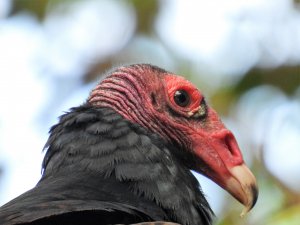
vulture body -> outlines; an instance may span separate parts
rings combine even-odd
[[[42,178],[34,188],[14,199],[0,208],[0,224],[5,225],[46,225],[50,224],[69,225],[128,224],[165,224],[202,225],[211,224],[213,213],[208,204],[195,177],[191,174],[190,169],[198,171],[213,180],[229,192],[250,210],[256,202],[257,190],[254,177],[244,165],[240,152],[233,136],[224,126],[211,108],[207,106],[200,91],[187,81],[157,67],[145,64],[118,68],[113,72],[92,91],[86,103],[81,106],[72,108],[69,112],[60,117],[59,122],[51,128],[49,138],[45,146],[46,152],[42,168]]]

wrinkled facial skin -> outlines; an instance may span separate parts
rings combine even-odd
[[[121,67],[100,83],[92,92],[88,101],[95,106],[110,107],[122,115],[127,119],[144,127],[149,130],[159,135],[172,144],[175,143],[182,151],[182,161],[185,162],[187,167],[200,173],[206,176],[226,190],[241,203],[245,205],[244,214],[250,210],[256,202],[258,194],[256,179],[244,163],[243,158],[238,145],[232,132],[227,129],[221,121],[215,111],[207,105],[202,94],[193,84],[182,77],[175,75],[156,67],[145,64],[126,67]]]
[[[170,75],[164,77],[169,107],[177,114],[187,118],[175,121],[185,128],[180,129],[185,131],[184,135],[188,137],[191,150],[197,157],[192,169],[208,177],[230,193],[245,206],[244,214],[252,208],[256,202],[258,192],[255,178],[248,168],[245,166],[241,152],[233,134],[224,125],[219,118],[216,112],[206,104],[203,96],[199,90],[191,83],[181,77]]]

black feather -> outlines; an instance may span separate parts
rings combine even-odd
[[[210,224],[212,212],[200,189],[198,182],[179,157],[180,150],[173,146],[168,146],[165,141],[155,134],[149,132],[140,126],[123,119],[119,114],[108,108],[94,108],[88,104],[72,109],[60,118],[59,123],[50,129],[50,136],[45,146],[46,153],[43,163],[43,172],[42,177],[36,187],[13,200],[0,208],[0,224],[4,225],[25,224],[37,225],[56,224],[92,225],[97,224],[126,224],[147,221],[171,221],[186,225],[201,224]]]

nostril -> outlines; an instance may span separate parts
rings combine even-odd
[[[234,152],[231,146],[231,137],[228,135],[226,135],[224,139],[225,144],[227,148],[230,152],[233,156],[234,154]]]
[[[229,132],[225,135],[224,140],[225,144],[227,147],[227,148],[233,156],[238,156],[240,155],[240,151],[237,143],[232,133],[230,132]]]
[[[243,162],[243,158],[241,153],[237,142],[234,136],[230,130],[224,129],[222,130],[217,132],[212,135],[212,136],[215,140],[216,147],[215,148],[223,158],[226,161],[230,161],[230,164],[234,165],[238,165],[242,163]]]

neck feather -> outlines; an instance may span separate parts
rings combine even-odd
[[[189,170],[181,162],[173,152],[179,151],[169,146],[159,137],[149,132],[140,126],[123,119],[120,115],[111,109],[100,107],[95,108],[88,105],[87,106],[75,108],[65,115],[61,117],[60,122],[52,128],[50,137],[46,145],[47,151],[43,164],[44,173],[43,177],[53,176],[63,170],[73,172],[78,171],[83,171],[92,172],[98,174],[100,180],[109,177],[115,177],[118,181],[127,183],[133,193],[152,201],[166,210],[171,219],[186,225],[191,224],[201,224],[200,221],[210,222],[211,216],[211,211],[201,191],[198,183]]]

